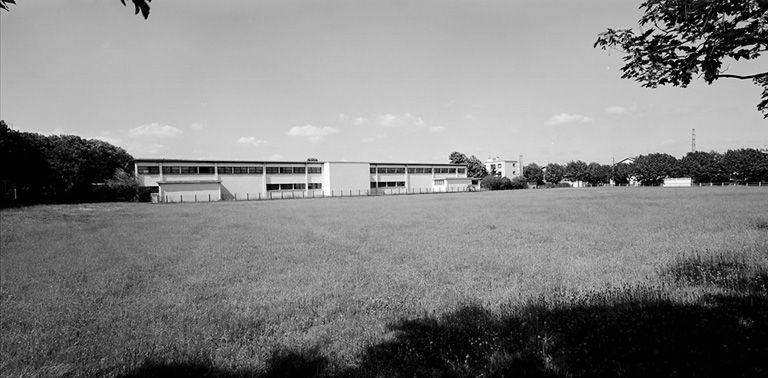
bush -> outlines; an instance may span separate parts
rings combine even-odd
[[[527,187],[527,183],[525,179],[521,177],[516,177],[511,180],[510,179],[509,189],[526,189]]]
[[[511,180],[507,177],[487,176],[480,182],[480,187],[489,190],[501,190],[518,189],[522,189],[527,188],[527,184],[524,179],[520,177],[516,177]]]

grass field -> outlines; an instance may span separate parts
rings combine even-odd
[[[4,376],[158,376],[172,374],[231,376],[339,375],[344,376],[487,376],[510,375],[549,376],[709,376],[713,375],[760,376],[768,372],[768,188],[594,188],[276,201],[171,205],[113,204],[39,206],[2,211],[0,242],[0,373]]]

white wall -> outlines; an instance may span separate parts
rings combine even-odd
[[[219,193],[219,183],[183,183],[177,184],[162,184],[161,189],[162,201],[175,202],[179,202],[183,200],[185,202],[195,202],[195,195],[198,202],[207,202],[210,194],[210,201],[216,201],[220,200]]]
[[[333,190],[333,195],[339,195],[343,189],[345,194],[349,194],[350,189],[355,196],[358,192],[364,193],[370,189],[369,173],[370,165],[366,163],[338,162],[325,162],[323,169],[323,192],[326,196],[330,196]]]
[[[236,195],[237,199],[258,198],[260,193],[262,197],[264,196],[263,187],[263,176],[260,174],[220,174],[222,189],[222,196],[226,199],[231,199]]]

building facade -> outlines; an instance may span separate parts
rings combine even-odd
[[[152,193],[158,202],[201,202],[227,200],[338,196],[409,193],[466,190],[471,184],[471,180],[466,177],[466,165],[449,164],[386,163],[313,161],[227,161],[148,159],[137,159],[135,163],[135,173],[143,187]]]
[[[499,177],[506,177],[511,179],[522,175],[522,168],[519,162],[514,160],[505,160],[499,157],[494,158],[488,158],[485,162],[485,167],[489,175],[495,175]]]

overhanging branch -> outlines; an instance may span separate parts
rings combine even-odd
[[[764,73],[760,73],[751,75],[744,75],[724,74],[720,74],[716,75],[716,78],[733,78],[745,80],[758,78],[764,76],[768,76],[768,72],[762,72]]]

